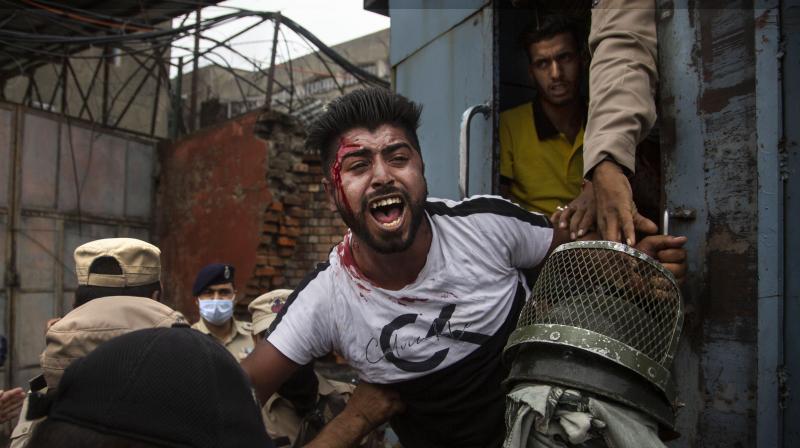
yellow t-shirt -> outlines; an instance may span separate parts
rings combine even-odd
[[[580,193],[583,179],[583,160],[582,149],[584,132],[583,125],[572,144],[555,128],[540,108],[529,102],[500,113],[500,174],[511,181],[511,193],[516,201],[526,209],[550,215],[555,211],[557,206],[569,204]]]

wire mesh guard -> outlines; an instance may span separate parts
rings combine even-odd
[[[534,287],[531,298],[521,312],[517,327],[510,338],[505,351],[524,343],[541,343],[566,345],[596,354],[633,370],[666,392],[669,387],[670,375],[669,369],[677,347],[683,316],[681,295],[672,274],[657,262],[645,254],[623,244],[604,241],[566,243],[556,249],[545,265]]]

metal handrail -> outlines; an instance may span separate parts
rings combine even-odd
[[[485,119],[489,119],[491,108],[488,102],[481,104],[475,105],[468,108],[463,112],[461,121],[460,130],[459,155],[459,192],[462,198],[468,197],[469,179],[469,163],[470,149],[469,145],[470,129],[470,124],[473,117],[476,113],[481,113]]]

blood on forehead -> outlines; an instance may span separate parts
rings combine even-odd
[[[352,210],[343,189],[341,177],[342,161],[343,157],[349,153],[362,148],[362,146],[356,143],[341,137],[339,147],[338,147],[335,160],[331,167],[331,179],[340,201],[341,201],[348,213],[352,214]]]

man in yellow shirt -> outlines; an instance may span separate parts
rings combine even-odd
[[[581,45],[582,40],[577,25],[563,16],[550,15],[528,28],[522,36],[529,59],[528,72],[537,89],[537,96],[535,100],[500,113],[500,154],[501,194],[529,210],[549,215],[555,212],[557,207],[567,205],[581,193],[583,181],[583,161],[582,150],[586,105],[579,92],[584,67]]]

